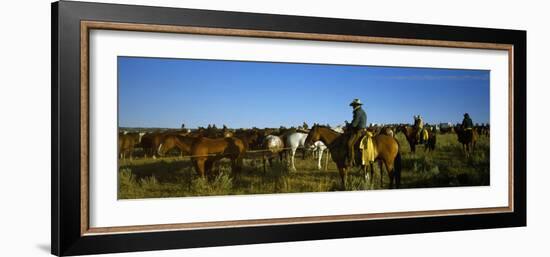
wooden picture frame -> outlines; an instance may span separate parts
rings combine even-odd
[[[384,235],[522,226],[526,225],[526,31],[383,22],[245,13],[90,3],[63,1],[52,3],[52,255],[71,255],[246,244]],[[89,122],[89,32],[94,29],[107,30],[215,35],[258,38],[273,38],[324,41],[482,49],[496,49],[508,51],[509,57],[509,149],[508,153],[509,171],[508,207],[457,209],[451,210],[338,215],[268,219],[200,222],[173,224],[94,228],[89,226]]]

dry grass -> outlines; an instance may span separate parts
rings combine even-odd
[[[245,160],[245,166],[240,174],[231,173],[229,162],[221,160],[214,168],[214,172],[204,179],[196,176],[190,161],[184,158],[171,157],[158,160],[148,159],[127,160],[121,161],[118,173],[119,185],[119,199],[126,199],[221,195],[260,194],[308,192],[323,192],[340,190],[340,179],[334,162],[330,161],[328,171],[317,171],[317,161],[310,157],[302,160],[300,154],[296,161],[297,172],[289,172],[285,164],[277,161],[264,174],[261,160]],[[417,147],[417,154],[410,153],[409,147],[401,133],[397,137],[401,146],[403,171],[402,176],[402,188],[415,188],[489,185],[489,138],[481,137],[477,144],[475,152],[468,158],[463,154],[461,147],[458,143],[454,134],[438,135],[436,150],[431,153],[426,153],[423,146]],[[347,182],[348,190],[362,190],[387,188],[389,180],[386,174],[384,178],[384,185],[380,185],[380,172],[375,164],[375,173],[373,186],[366,182],[362,173],[359,169],[353,170],[348,174]]]

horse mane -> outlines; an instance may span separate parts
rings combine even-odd
[[[315,124],[311,127],[313,128],[314,127],[327,128],[331,128],[329,126],[321,124]]]

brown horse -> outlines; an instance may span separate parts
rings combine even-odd
[[[425,151],[432,152],[434,151],[437,143],[437,137],[435,127],[431,126],[427,126],[426,129],[428,132],[428,139],[425,143]]]
[[[130,133],[119,133],[118,138],[118,145],[119,157],[120,159],[124,159],[128,156],[131,160],[132,159],[135,146],[139,144],[144,133],[141,133],[134,132]]]
[[[261,149],[261,144],[263,139],[261,135],[261,132],[257,129],[239,129],[234,133],[234,137],[241,139],[244,143],[247,149]]]
[[[197,137],[189,136],[185,136],[174,134],[170,134],[172,135],[167,135],[163,138],[162,142],[158,148],[157,152],[159,156],[165,156],[167,152],[175,148],[179,150],[182,156],[191,154],[191,147],[193,143]]]
[[[215,162],[223,158],[227,158],[231,159],[232,172],[238,173],[242,167],[242,158],[246,151],[245,143],[241,139],[234,137],[218,138],[214,139],[203,137],[198,137],[194,142],[191,147],[192,160],[198,175],[202,177],[210,173]]]
[[[166,133],[160,132],[153,132],[151,133],[145,134],[142,138],[140,145],[143,149],[145,154],[145,158],[149,157],[156,158],[157,156],[157,152],[158,148],[166,135]]]
[[[479,136],[489,136],[489,129],[488,125],[476,125],[474,128]]]
[[[414,127],[406,125],[401,125],[397,127],[397,132],[402,132],[405,136],[406,139],[409,144],[412,153],[416,153],[416,146],[420,144],[419,140],[417,136],[418,131],[416,127]],[[428,138],[424,143],[425,149],[423,150],[427,151],[431,151],[435,149],[436,141],[436,135],[435,130],[428,126],[427,125],[424,129],[428,132]]]
[[[472,152],[473,154],[475,146],[478,136],[478,134],[475,129],[465,129],[461,127],[463,126],[457,125],[454,129],[457,135],[457,137],[458,141],[462,144],[463,150],[467,158]]]
[[[397,131],[397,132],[401,132],[404,134],[407,141],[408,142],[412,153],[415,153],[416,149],[416,145],[420,142],[418,142],[417,133],[417,129],[414,127],[406,125],[405,125],[398,126]]]
[[[183,136],[189,134],[189,131],[185,129],[181,130],[177,130],[159,131],[148,133],[143,136],[139,145],[143,148],[145,155],[145,159],[149,156],[153,158],[158,158],[158,150],[163,141],[164,141],[165,137],[173,135],[179,135]]]
[[[314,125],[311,129],[305,141],[306,147],[310,146],[317,141],[322,141],[328,148],[337,166],[341,179],[342,187],[345,191],[346,186],[345,184],[347,172],[350,167],[345,162],[348,150],[347,144],[348,134],[342,134],[332,130],[328,127],[319,125]],[[393,189],[394,181],[396,188],[399,188],[401,175],[401,156],[399,152],[399,145],[396,139],[390,136],[384,134],[380,134],[372,137],[375,150],[375,160],[379,162],[380,166],[381,178],[382,176],[382,166],[385,165],[390,181],[389,187]],[[362,163],[361,154],[357,152],[356,156],[358,164]],[[366,178],[366,165],[360,165],[364,172]],[[371,164],[371,184],[373,175],[372,162]],[[359,141],[355,149],[359,151]]]

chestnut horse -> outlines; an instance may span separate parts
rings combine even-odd
[[[144,134],[140,142],[140,147],[142,147],[145,153],[145,159],[149,156],[156,160],[158,154],[158,150],[163,141],[166,136],[173,135],[180,135],[184,136],[190,133],[185,129],[183,130],[158,131],[155,132]]]
[[[458,141],[462,144],[463,150],[467,158],[471,153],[475,152],[474,151],[474,149],[478,136],[478,134],[475,129],[465,129],[461,127],[463,126],[457,125],[454,129],[457,135],[458,139]]]
[[[345,162],[348,150],[347,144],[348,134],[342,134],[332,130],[328,127],[319,125],[314,125],[311,129],[306,139],[305,144],[306,146],[310,146],[317,141],[322,141],[328,148],[337,166],[341,179],[342,187],[345,191],[346,186],[345,184],[347,172],[350,167]],[[390,181],[389,187],[393,189],[394,181],[396,188],[399,188],[401,176],[401,156],[399,152],[399,145],[396,139],[391,136],[380,134],[372,137],[375,150],[375,159],[380,163],[381,176],[382,178],[382,166],[385,165]],[[360,153],[356,153],[356,163],[361,164],[362,162]],[[360,165],[364,172],[366,178],[366,165]],[[372,184],[372,179],[373,171],[371,162],[371,182]],[[360,142],[357,142],[356,150],[360,151],[358,146]]]
[[[397,132],[401,132],[405,135],[407,142],[408,142],[412,153],[415,153],[416,149],[416,145],[419,144],[417,136],[417,128],[406,125],[405,125],[398,126],[397,131]]]
[[[205,178],[205,174],[210,174],[210,173],[215,162],[223,158],[227,158],[231,159],[232,172],[238,173],[242,167],[242,159],[247,149],[245,143],[241,139],[234,137],[217,138],[213,139],[204,137],[198,137],[193,143],[191,147],[191,152],[192,160],[198,175]]]
[[[397,132],[401,132],[405,135],[406,139],[409,144],[412,153],[415,153],[416,149],[416,146],[420,144],[420,143],[417,137],[417,128],[406,125],[402,125],[397,127]],[[426,126],[423,128],[426,130],[428,134],[428,138],[424,143],[425,149],[423,150],[428,151],[432,151],[435,149],[436,141],[436,135],[435,130],[432,129],[432,127]]]
[[[129,156],[130,159],[132,159],[135,146],[139,144],[144,133],[140,133],[134,132],[136,133],[119,133],[118,138],[118,146],[119,158],[121,159],[125,159]]]
[[[182,156],[191,154],[191,147],[193,143],[197,137],[189,136],[184,136],[175,134],[165,135],[158,149],[157,152],[159,156],[165,156],[167,152],[175,148],[176,148],[180,151]]]

